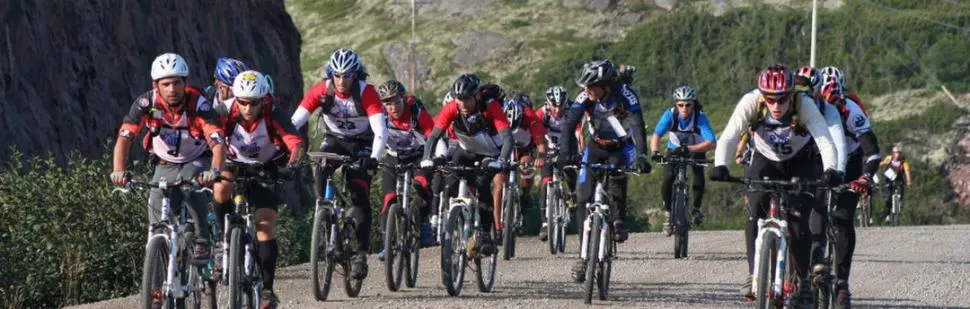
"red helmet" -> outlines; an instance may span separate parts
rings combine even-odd
[[[813,67],[809,66],[801,66],[796,72],[796,76],[800,76],[806,78],[810,83],[813,89],[814,90],[818,91],[821,84],[821,76],[818,70]]]
[[[765,95],[783,95],[792,92],[794,88],[794,77],[791,71],[781,64],[776,64],[766,68],[761,73],[758,80],[758,87],[761,93]]]

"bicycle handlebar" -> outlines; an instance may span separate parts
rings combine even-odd
[[[848,183],[842,184],[834,187],[829,185],[825,182],[816,180],[802,180],[796,177],[789,180],[768,179],[766,178],[761,180],[748,178],[729,177],[728,179],[720,182],[725,182],[743,184],[747,186],[749,190],[753,191],[772,192],[784,191],[790,193],[812,193],[813,190],[829,190],[835,192],[843,192],[852,191]],[[758,186],[768,188],[762,189],[753,188]]]
[[[180,179],[171,182],[167,181],[163,182],[153,181],[148,182],[136,179],[129,179],[123,187],[117,187],[112,190],[112,193],[120,192],[123,193],[129,193],[134,190],[135,191],[154,189],[172,190],[176,189],[180,189],[184,191],[199,192],[211,192],[211,189],[198,184],[195,180],[187,181]]]
[[[705,167],[713,163],[713,160],[703,159],[699,159],[687,157],[677,156],[672,156],[668,158],[664,157],[658,164],[662,165],[679,164],[686,164],[694,166],[703,166]]]

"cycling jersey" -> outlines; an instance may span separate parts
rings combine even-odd
[[[407,157],[418,154],[421,152],[427,139],[430,135],[434,125],[433,119],[427,111],[418,104],[415,98],[409,96],[405,99],[404,110],[400,118],[395,118],[389,115],[387,118],[387,125],[388,131],[387,142],[387,148],[388,154],[397,157]]]
[[[669,149],[674,149],[679,147],[683,144],[688,146],[699,144],[705,141],[716,143],[716,137],[706,115],[703,111],[697,112],[692,112],[688,119],[679,118],[679,113],[675,107],[666,111],[661,117],[654,131],[654,135],[659,136],[669,133],[667,147]]]
[[[147,127],[149,132],[144,145],[146,149],[165,161],[175,163],[185,163],[194,160],[207,151],[211,145],[224,142],[224,131],[220,128],[218,116],[214,112],[210,103],[194,88],[186,87],[183,101],[178,110],[172,110],[154,90],[146,92],[137,98],[124,118],[118,135],[132,137],[140,131],[143,126]]]
[[[546,138],[547,146],[551,149],[558,149],[558,144],[562,135],[565,131],[564,126],[566,118],[564,113],[558,117],[551,114],[544,105],[543,107],[536,111],[536,117],[541,120],[542,123],[546,130]],[[581,124],[576,126],[575,132],[581,133],[583,125]]]
[[[503,145],[502,138],[498,133],[503,130],[509,130],[509,123],[499,101],[491,100],[485,103],[485,107],[464,116],[459,112],[459,99],[454,99],[444,106],[435,120],[435,128],[448,131],[456,137],[459,147],[469,152],[487,156],[498,156]]]
[[[522,123],[511,131],[516,148],[525,148],[542,143],[547,132],[540,119],[530,106],[523,105]]]
[[[791,158],[813,139],[821,154],[824,169],[837,169],[837,149],[828,130],[826,120],[815,106],[811,97],[804,94],[798,94],[792,98],[794,104],[799,104],[796,110],[800,124],[807,132],[799,132],[791,124],[773,119],[769,116],[765,116],[764,123],[758,124],[752,138],[756,151],[772,161],[781,161]],[[743,96],[737,105],[717,144],[728,147],[717,147],[715,151],[714,166],[726,166],[732,162],[734,152],[732,147],[736,147],[741,133],[746,130],[752,122],[759,120],[759,104],[763,104],[760,92],[755,90]]]
[[[328,135],[343,139],[362,140],[372,140],[371,151],[371,158],[379,158],[384,153],[386,130],[383,109],[377,93],[373,86],[363,81],[358,81],[350,90],[360,92],[347,94],[331,91],[327,88],[333,85],[328,79],[316,84],[308,90],[296,111],[291,118],[292,123],[298,128],[302,127],[309,120],[309,116],[319,108],[323,108],[321,130],[326,130]]]
[[[589,124],[588,133],[595,139],[608,139],[615,140],[624,138],[632,133],[633,129],[620,126],[619,122],[624,120],[632,113],[641,111],[641,107],[635,94],[625,85],[621,85],[618,89],[620,93],[612,94],[609,97],[602,101],[595,102],[589,99],[586,92],[580,92],[575,101],[569,109],[580,109],[586,111],[586,119]]]
[[[296,149],[306,144],[304,140],[297,132],[295,128],[287,118],[282,109],[277,109],[268,98],[263,104],[261,115],[252,121],[245,121],[234,98],[227,101],[227,106],[231,106],[231,110],[226,110],[224,106],[216,109],[227,118],[224,124],[224,131],[229,132],[229,136],[227,140],[228,148],[227,159],[237,163],[252,164],[264,164],[274,159],[277,155],[281,146],[285,146],[291,154],[297,153]]]

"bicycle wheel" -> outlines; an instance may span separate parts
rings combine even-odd
[[[465,230],[465,216],[463,211],[466,205],[458,205],[451,208],[446,224],[446,228],[442,238],[441,251],[441,262],[442,280],[450,297],[460,295],[464,280],[465,271],[465,267],[467,260],[465,255],[466,249],[466,243],[468,239],[468,231]]]
[[[594,289],[597,288],[593,282],[597,279],[596,272],[597,270],[599,246],[602,232],[602,218],[598,215],[592,215],[590,218],[590,230],[587,236],[588,237],[587,245],[586,270],[584,303],[591,304]]]
[[[342,242],[341,246],[346,254],[348,248],[357,248],[357,242],[358,244],[356,233],[357,230],[356,223],[354,223],[353,216],[348,214],[344,222],[344,226],[340,233],[341,233]],[[344,288],[347,296],[353,298],[358,296],[362,287],[363,279],[357,279],[350,276],[351,265],[350,264],[350,259],[345,259],[344,264]],[[356,252],[352,252],[349,256],[356,254]]]
[[[762,234],[764,238],[761,243],[760,254],[758,262],[757,276],[758,280],[755,295],[757,308],[766,309],[775,307],[775,298],[779,295],[773,295],[772,290],[772,283],[775,271],[775,265],[779,243],[778,235],[769,232]]]
[[[687,209],[687,197],[686,186],[678,185],[679,187],[674,194],[673,211],[673,226],[675,239],[674,240],[674,252],[675,258],[683,258],[687,257],[688,234],[689,228],[689,217]]]
[[[604,252],[604,258],[598,262],[597,279],[597,283],[599,300],[606,300],[609,293],[613,256],[615,252],[615,243],[611,237],[604,237],[602,243],[606,247],[601,250]],[[613,228],[611,224],[606,224],[605,235],[613,235]]]
[[[502,243],[503,259],[507,261],[514,256],[514,245],[515,231],[514,224],[515,220],[513,214],[514,210],[512,193],[508,185],[503,188],[501,209],[502,219],[503,236]]]
[[[498,261],[497,254],[493,254],[485,256],[477,252],[474,262],[477,270],[476,277],[479,291],[485,293],[489,293],[493,290],[496,275],[497,261]],[[493,237],[490,239],[494,239],[494,228],[487,228],[488,231],[482,231],[482,233],[489,233]]]
[[[176,260],[180,261],[177,266],[180,274],[180,284],[177,288],[187,288],[186,295],[176,300],[176,308],[182,309],[186,308],[195,309],[200,309],[202,305],[203,282],[199,268],[195,263],[193,252],[194,245],[196,238],[193,232],[188,231],[183,234],[182,241],[179,247],[179,254],[181,257]]]
[[[546,231],[548,239],[547,240],[550,253],[554,255],[558,253],[557,224],[556,211],[556,207],[558,207],[558,203],[556,202],[556,198],[558,191],[552,183],[548,183],[545,188],[546,196],[544,203],[545,203],[545,213]]]
[[[244,278],[245,274],[245,263],[244,259],[245,253],[243,228],[238,227],[233,227],[230,232],[229,244],[229,264],[227,268],[228,274],[229,309],[243,308],[247,298],[244,294],[248,294],[247,282]]]
[[[142,308],[149,309],[161,307],[166,308],[170,306],[164,291],[164,287],[167,274],[167,269],[169,257],[169,249],[167,239],[164,237],[158,236],[150,238],[146,249],[146,253],[143,266],[143,275],[141,288]],[[155,304],[162,304],[161,306],[153,305]]]
[[[404,262],[406,254],[402,239],[406,236],[404,232],[404,218],[399,204],[395,203],[388,208],[386,216],[386,222],[384,238],[384,259],[386,286],[391,292],[398,291],[401,285],[402,276],[404,269]]]
[[[857,209],[858,215],[857,215],[859,227],[869,227],[869,220],[870,216],[868,211],[869,207],[868,203],[870,195],[866,194],[861,196],[860,196],[859,200],[857,204]]]
[[[405,260],[405,285],[409,288],[415,288],[419,271],[419,267],[421,243],[420,239],[421,223],[421,217],[418,207],[411,206],[408,210],[407,222],[409,223],[409,228],[405,229],[407,237],[404,238],[405,242],[404,247],[406,249]]]
[[[317,301],[323,301],[327,300],[331,286],[332,278],[335,265],[334,255],[329,248],[331,236],[332,214],[328,208],[319,208],[315,213],[311,239],[310,261],[311,271],[311,280],[314,296]]]
[[[890,222],[892,226],[898,226],[900,217],[901,216],[902,202],[901,196],[897,194],[893,194],[892,199],[892,205],[891,222]]]
[[[556,242],[557,246],[556,248],[559,253],[565,252],[567,239],[566,235],[569,216],[564,195],[562,190],[557,190],[558,192],[557,203],[555,204],[556,214]]]

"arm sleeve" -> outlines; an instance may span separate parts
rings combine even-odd
[[[150,112],[150,95],[142,95],[134,101],[128,113],[123,117],[122,124],[119,130],[119,135],[126,134],[133,138],[139,133],[145,122],[145,118]]]
[[[208,101],[203,97],[200,96],[197,102],[197,107],[194,122],[201,127],[210,147],[216,144],[223,143],[225,135],[223,128],[223,124],[220,120],[219,116]]]
[[[379,113],[368,116],[368,120],[372,131],[374,135],[372,146],[371,158],[379,159],[383,156],[385,148],[387,131],[385,115],[382,113]]]
[[[584,106],[580,103],[574,103],[566,112],[566,118],[563,127],[565,128],[569,128],[580,125],[580,122],[585,112]],[[561,139],[561,147],[559,147],[562,154],[575,154],[577,150],[577,145],[576,147],[577,140],[576,136],[572,134],[562,134]]]
[[[700,130],[701,135],[704,140],[712,142],[716,147],[717,142],[716,139],[716,135],[710,124],[710,123],[705,113],[701,112],[700,114],[699,112],[698,127]]]
[[[821,114],[811,98],[806,95],[802,94],[802,99],[795,101],[800,104],[799,111],[799,118],[801,118],[806,128],[812,136],[820,152],[824,170],[833,169],[837,170],[838,151],[829,132],[828,124],[825,118]]]
[[[510,157],[515,144],[513,140],[512,134],[510,129],[506,127],[505,129],[499,130],[499,134],[504,142],[501,148],[499,159],[503,161],[508,161]]]
[[[737,146],[741,133],[747,129],[750,119],[757,117],[757,93],[754,91],[743,96],[736,106],[717,143],[723,146],[715,148],[714,166],[727,166],[733,162],[733,156]]]
[[[658,136],[662,136],[667,133],[671,125],[672,120],[673,116],[672,110],[668,109],[662,114],[653,132],[653,135]]]
[[[874,133],[870,131],[858,137],[860,143],[860,147],[863,152],[863,174],[874,175],[878,170],[881,157],[881,153],[878,147],[878,140]]]
[[[307,122],[311,114],[319,108],[320,100],[320,96],[326,95],[326,81],[317,84],[308,90],[301,101],[299,106],[291,118],[291,121],[297,129],[303,127]]]
[[[845,133],[839,112],[832,104],[824,104],[825,112],[824,118],[829,135],[830,136],[836,152],[836,170],[844,172],[848,155],[846,152]],[[813,105],[813,109],[818,110]],[[802,99],[806,100],[807,96]]]
[[[444,129],[435,127],[432,131],[428,138],[427,142],[424,147],[423,159],[427,160],[430,159],[435,147],[434,145],[438,143],[441,139],[441,138],[444,133]]]
[[[537,145],[545,143],[545,136],[547,132],[540,119],[537,114],[533,112],[531,108],[525,108],[524,111],[525,111],[524,116],[526,122],[529,123],[530,132],[533,142]]]
[[[420,131],[425,137],[429,137],[434,127],[434,121],[426,109],[425,111],[423,108],[419,114],[418,124]]]
[[[632,112],[625,120],[632,135],[633,141],[637,150],[638,155],[645,154],[647,146],[645,136],[645,124],[643,118],[642,111],[638,110]]]

